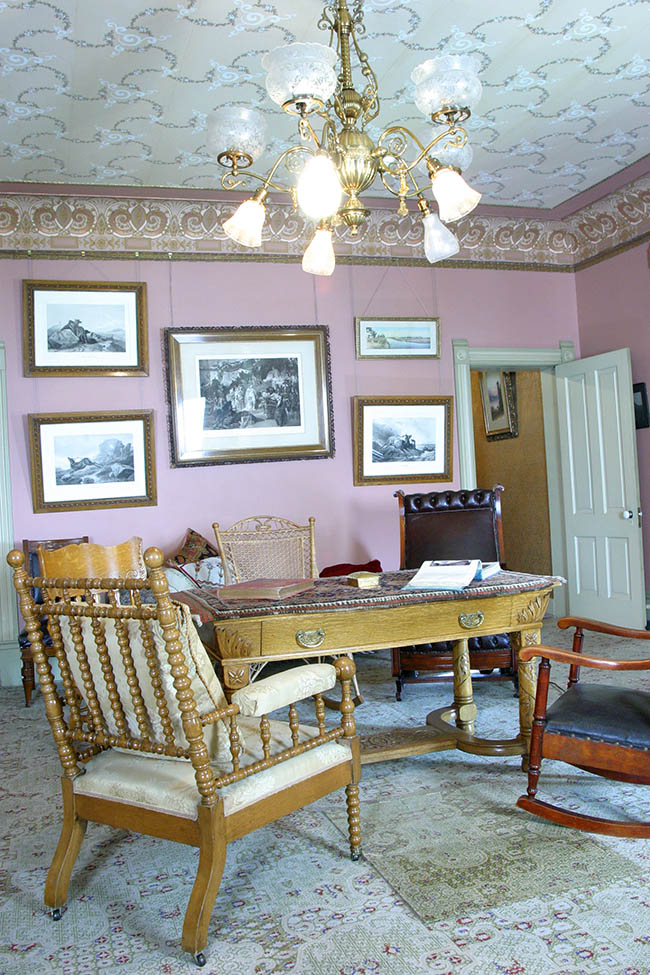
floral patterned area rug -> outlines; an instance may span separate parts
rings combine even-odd
[[[446,751],[364,766],[361,790],[364,859],[352,864],[347,849],[344,793],[336,793],[232,844],[209,930],[205,975],[539,975],[650,975],[650,841],[590,836],[547,824],[514,808],[526,783],[518,758],[487,758]],[[179,945],[182,922],[197,865],[195,849],[90,824],[73,876],[67,910],[60,922],[52,922],[41,903],[45,878],[58,837],[60,821],[60,769],[40,696],[25,710],[20,688],[0,689],[4,746],[0,760],[0,973],[46,975],[177,975],[198,971]],[[451,683],[406,685],[401,702],[395,702],[388,652],[356,657],[364,703],[356,713],[360,732],[396,736],[401,728],[421,728],[427,713],[451,700]],[[611,814],[648,817],[649,788],[612,783],[547,762],[539,789],[549,798]],[[515,733],[518,706],[510,682],[476,684],[477,733],[501,738]],[[567,647],[567,635],[548,625],[544,635],[547,642]],[[647,656],[647,645],[625,647],[629,655]],[[589,647],[596,653],[604,648],[603,638],[596,637]],[[563,668],[553,668],[553,681],[563,684]]]

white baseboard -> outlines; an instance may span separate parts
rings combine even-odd
[[[18,641],[0,642],[0,686],[4,687],[11,686],[18,686],[22,684],[21,669],[22,662],[19,648]]]

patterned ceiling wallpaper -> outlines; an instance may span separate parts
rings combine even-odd
[[[286,42],[329,39],[316,25],[323,4],[318,0],[191,0],[143,5],[142,0],[112,0],[107,4],[85,0],[0,0],[0,181],[199,188],[215,188],[221,172],[206,145],[206,121],[213,108],[226,103],[258,106],[268,117],[270,136],[267,154],[256,168],[265,170],[282,144],[297,138],[294,123],[267,98],[260,61],[263,52]],[[366,31],[363,45],[379,78],[382,112],[369,131],[375,138],[382,127],[399,119],[424,137],[428,125],[413,104],[410,74],[415,65],[441,51],[474,52],[481,60],[484,97],[468,127],[475,158],[466,175],[488,203],[550,208],[645,157],[650,148],[648,0],[492,0],[434,4],[429,0],[364,0]],[[393,218],[394,233],[400,234],[398,218]]]

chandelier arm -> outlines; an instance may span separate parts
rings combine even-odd
[[[271,188],[280,192],[292,194],[291,188],[274,181],[273,177],[276,171],[283,161],[293,154],[303,152],[312,156],[316,155],[316,151],[310,146],[297,145],[288,147],[276,159],[271,169],[265,177],[248,169],[241,178],[237,172],[225,172],[220,179],[223,189],[235,189],[246,184],[249,177],[262,183],[265,189]]]
[[[425,145],[421,141],[413,132],[404,126],[394,125],[384,130],[380,136],[377,145],[377,150],[383,150],[380,155],[389,155],[392,151],[387,145],[384,149],[384,143],[390,139],[398,136],[405,142],[412,141],[419,149],[417,156],[409,163],[404,163],[401,157],[403,149],[398,154],[406,169],[410,173],[415,166],[428,156],[433,147],[446,137],[454,137],[453,144],[462,147],[468,139],[465,130],[450,125],[447,130],[440,133]],[[384,168],[391,172],[390,167],[384,164]]]

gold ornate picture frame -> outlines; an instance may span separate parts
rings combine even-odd
[[[23,280],[23,341],[24,375],[75,376],[148,376],[148,356],[146,302],[146,284],[136,282],[111,282]]]
[[[153,410],[110,412],[33,414],[28,415],[33,506],[35,513],[152,505],[157,505],[153,421]]]
[[[279,326],[168,328],[164,330],[171,463],[172,467],[326,458],[334,455],[334,436],[329,337],[327,326],[298,326]]]
[[[383,317],[377,318],[365,318],[355,317],[356,359],[408,358],[440,358],[440,318],[428,318],[424,319]]]
[[[453,480],[452,445],[452,424],[453,398],[448,396],[359,396],[353,399],[354,484],[359,485],[446,481]]]

